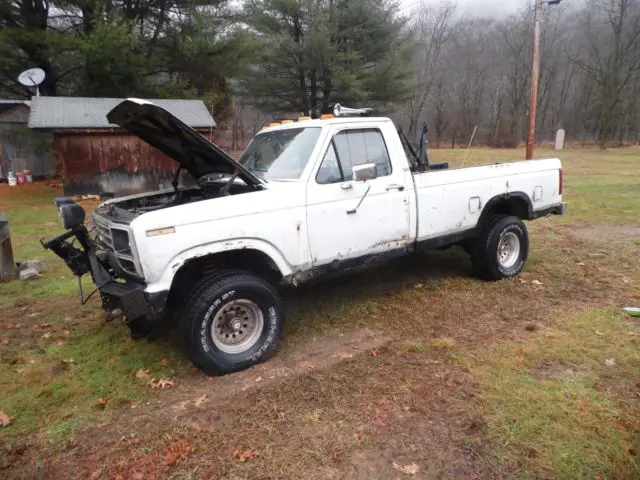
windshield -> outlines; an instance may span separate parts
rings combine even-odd
[[[310,156],[322,129],[318,127],[309,127],[307,128],[295,128],[279,130],[256,135],[238,161],[247,169],[267,180],[295,180],[299,179],[308,162]]]

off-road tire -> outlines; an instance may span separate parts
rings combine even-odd
[[[267,360],[275,354],[282,338],[284,327],[284,317],[279,296],[275,289],[266,281],[250,273],[239,271],[229,271],[220,273],[202,281],[192,291],[186,301],[180,321],[181,336],[188,358],[202,371],[210,375],[222,375],[242,370]],[[253,304],[262,315],[262,325],[257,340],[244,351],[230,353],[222,350],[216,345],[213,339],[212,327],[217,314],[232,302],[241,300]]]
[[[529,238],[526,226],[518,217],[507,215],[494,215],[486,222],[479,236],[471,249],[470,254],[474,272],[479,278],[489,281],[495,281],[516,276],[522,271],[528,258],[529,248]],[[514,256],[513,263],[506,266],[500,262],[498,252],[501,241],[506,236],[518,243],[518,253]]]

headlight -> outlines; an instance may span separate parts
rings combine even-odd
[[[85,217],[85,212],[83,208],[75,203],[69,204],[62,204],[59,208],[60,214],[62,218],[63,222],[63,227],[67,230],[73,229],[79,227],[84,223]]]

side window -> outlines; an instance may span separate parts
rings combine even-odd
[[[316,178],[317,183],[322,184],[329,184],[343,181],[343,178],[339,163],[335,152],[335,148],[333,142],[331,142],[318,171]]]
[[[345,180],[352,180],[352,167],[368,163],[375,163],[377,167],[377,177],[383,177],[391,174],[391,166],[389,157],[383,137],[380,131],[376,129],[360,129],[358,130],[348,130],[338,133],[334,138],[338,157],[343,169]]]
[[[323,184],[353,180],[352,171],[354,166],[370,163],[375,163],[377,168],[377,176],[382,177],[390,175],[392,171],[390,160],[382,134],[378,129],[356,129],[342,131],[335,135],[326,153],[317,175],[316,179],[318,183]]]

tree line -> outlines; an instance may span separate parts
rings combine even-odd
[[[396,121],[410,135],[416,136],[426,121],[433,144],[452,145],[467,143],[475,130],[477,142],[501,147],[515,147],[526,137],[533,35],[533,5],[503,19],[464,15],[451,0],[413,3],[411,11],[403,11],[395,0],[103,0],[0,0],[0,96],[16,98],[34,94],[15,80],[21,71],[30,67],[41,67],[47,75],[40,94],[53,95],[165,98],[202,98],[213,107],[216,119],[227,125],[237,146],[265,122],[301,113],[314,115],[329,112],[336,102],[349,106],[373,106]],[[558,128],[565,128],[570,141],[597,142],[602,146],[640,142],[640,2],[636,0],[584,0],[543,7],[540,92],[538,103],[538,139],[553,139]]]

